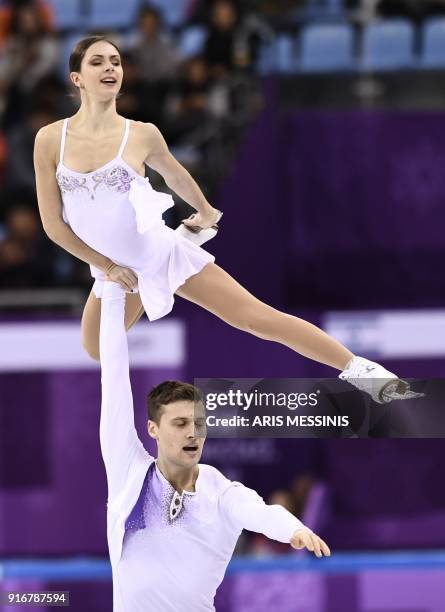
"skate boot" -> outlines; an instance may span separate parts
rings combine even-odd
[[[358,389],[366,392],[371,396],[373,400],[379,403],[385,403],[395,400],[399,400],[419,398],[424,396],[424,394],[415,392],[410,389],[410,383],[399,378],[393,373],[389,371],[379,364],[361,357],[354,356],[345,369],[339,376],[340,379],[347,381]]]

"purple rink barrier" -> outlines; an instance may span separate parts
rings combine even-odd
[[[349,612],[443,612],[443,601],[445,593],[445,552],[399,552],[353,554],[349,553],[334,553],[330,559],[316,559],[307,554],[291,554],[287,556],[262,558],[239,557],[232,560],[215,600],[217,612]],[[103,612],[111,609],[111,571],[108,561],[87,559],[38,561],[7,560],[0,564],[0,571],[3,576],[1,590],[57,590],[70,591],[70,609],[74,612]],[[0,612],[7,612],[7,607],[0,608]],[[33,608],[44,611],[43,607]]]

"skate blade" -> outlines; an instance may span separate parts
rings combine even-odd
[[[426,397],[424,393],[415,392],[410,389],[410,384],[406,381],[399,379],[395,379],[397,380],[390,381],[384,386],[380,393],[381,399],[385,402],[396,400],[401,400],[414,399],[422,397]]]

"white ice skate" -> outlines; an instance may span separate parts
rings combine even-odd
[[[190,226],[186,225],[182,222],[180,226],[175,230],[181,235],[199,246],[203,244],[212,238],[215,237],[218,231],[218,223],[222,217],[223,213],[218,210],[218,214],[215,222],[210,228],[204,229],[199,226]],[[192,219],[194,215],[191,215],[190,219]]]
[[[389,371],[379,364],[361,357],[354,356],[345,369],[338,377],[347,381],[358,389],[367,392],[377,403],[385,403],[395,400],[412,399],[425,396],[424,394],[411,391],[409,382],[400,379],[393,373]]]

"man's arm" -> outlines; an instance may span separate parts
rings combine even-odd
[[[117,283],[105,281],[101,305],[100,350],[102,393],[100,428],[100,439],[102,454],[107,473],[109,502],[122,490],[131,474],[131,468],[145,458],[147,453],[138,437],[134,424],[133,401],[129,373],[128,347],[124,320],[125,308],[125,292]]]
[[[235,483],[224,492],[221,501],[223,509],[240,528],[263,534],[269,538],[277,541],[290,544],[294,548],[300,549],[305,547],[314,552],[317,556],[330,555],[330,551],[326,543],[305,526],[302,522],[280,505],[267,505],[261,497],[253,490],[246,487],[240,483]]]

